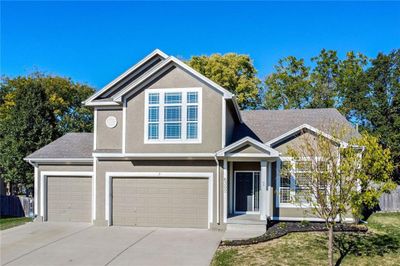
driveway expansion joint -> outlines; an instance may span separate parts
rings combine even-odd
[[[48,243],[32,250],[21,255],[1,265],[7,265],[20,259],[25,256],[37,251],[41,249],[51,245],[74,235],[82,232],[91,228],[93,226],[89,226],[82,229],[67,235],[55,240]]]
[[[111,263],[122,254],[135,245],[140,242],[148,236],[154,232],[158,230],[156,229],[154,230],[153,230],[143,236],[139,239],[135,241],[120,252],[114,256],[111,260],[107,262],[104,266],[110,265],[110,263]]]

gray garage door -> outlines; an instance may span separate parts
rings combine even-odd
[[[91,222],[91,177],[48,177],[48,210],[47,208],[48,221],[80,222]]]
[[[208,228],[208,179],[192,178],[113,178],[113,225],[145,226],[205,228]]]

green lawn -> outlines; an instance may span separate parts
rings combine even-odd
[[[32,218],[25,217],[21,217],[15,218],[16,217],[13,217],[9,218],[0,218],[0,230],[4,230],[10,228],[24,224],[32,221]]]
[[[215,254],[212,265],[327,265],[327,250],[326,246],[327,240],[326,234],[322,233],[291,233],[283,237],[267,242],[249,246],[229,247],[220,247]],[[336,251],[336,260],[340,260],[341,265],[400,265],[400,213],[378,213],[371,216],[368,220],[369,233],[365,234],[336,234],[338,244]]]

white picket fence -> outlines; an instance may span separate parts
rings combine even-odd
[[[397,188],[390,193],[386,193],[381,196],[379,207],[380,205],[380,210],[384,212],[399,212],[400,210],[400,186],[397,187]]]

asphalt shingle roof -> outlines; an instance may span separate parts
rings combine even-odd
[[[92,158],[93,146],[93,133],[68,133],[63,136],[59,138],[47,145],[38,150],[26,157],[26,159],[39,158]]]
[[[301,109],[279,110],[257,110],[241,111],[241,115],[244,123],[236,126],[233,136],[232,143],[244,137],[249,136],[254,138],[257,140],[265,143],[291,130],[304,124],[307,124],[327,133],[333,133],[332,130],[341,130],[341,127],[345,127],[349,132],[347,138],[358,134],[344,116],[339,113],[339,111],[333,108],[326,108],[322,109]]]
[[[336,127],[341,126],[348,128],[350,133],[347,138],[358,134],[348,121],[335,109],[329,108],[327,109],[314,109],[280,110],[263,110],[241,111],[242,118],[244,123],[236,125],[231,143],[248,136],[264,143],[269,141],[303,124],[307,124],[328,133],[332,133],[332,129]],[[93,133],[68,133],[63,136],[26,157],[26,159],[55,158],[92,158],[93,146]],[[98,150],[95,152],[100,152],[103,150]],[[103,152],[109,152],[108,150]]]

